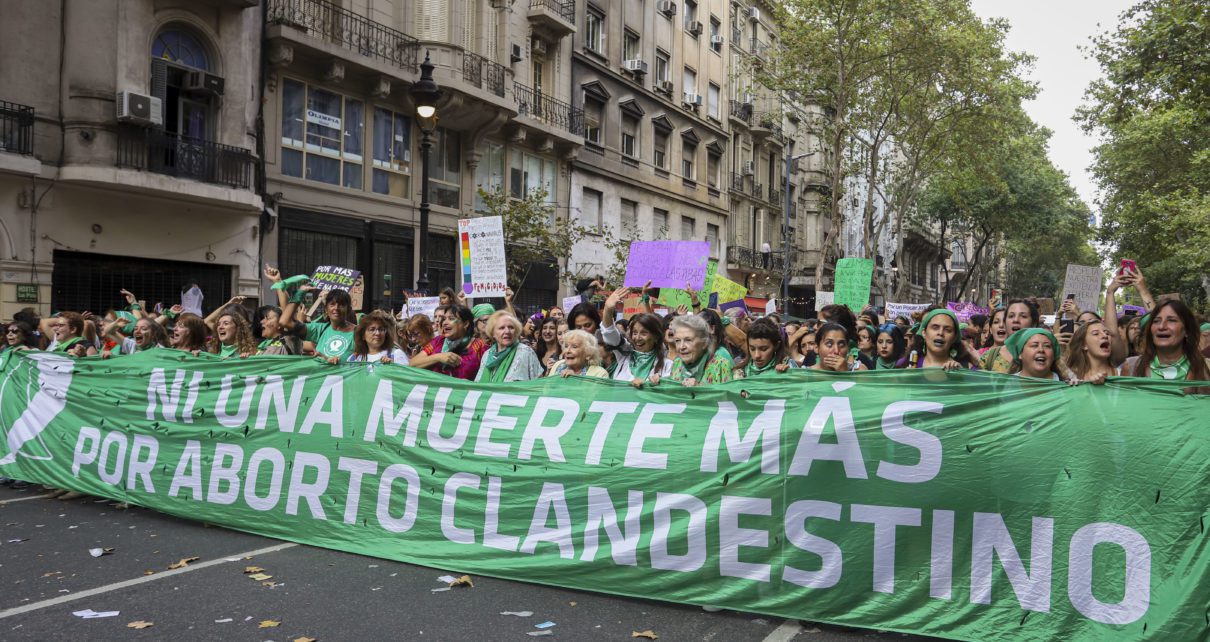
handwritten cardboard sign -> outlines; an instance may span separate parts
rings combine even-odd
[[[835,275],[834,303],[848,306],[854,313],[858,313],[867,305],[869,301],[874,263],[873,259],[855,258],[845,258],[837,261]]]
[[[330,265],[322,265],[315,268],[311,280],[314,285],[321,290],[339,289],[349,291],[356,285],[360,272],[354,269]]]
[[[815,299],[815,308],[817,312],[828,305],[832,305],[834,301],[834,292],[826,291],[817,291]]]
[[[748,291],[744,286],[738,283],[721,276],[715,275],[712,287],[712,292],[717,293],[719,303],[728,303],[733,301],[742,300],[746,295]]]
[[[462,278],[462,291],[469,298],[484,298],[503,297],[507,288],[507,266],[503,232],[502,216],[486,216],[470,219],[459,219],[458,224],[459,254]]]
[[[1095,311],[1098,306],[1103,288],[1105,275],[1101,267],[1068,264],[1063,287],[1063,297],[1069,294],[1074,294],[1077,305],[1084,311]]]
[[[922,312],[930,306],[926,303],[922,304],[894,303],[888,302],[886,305],[886,318],[888,322],[892,322],[897,318],[902,316],[908,319],[912,319],[912,314],[918,312]]]
[[[439,307],[440,297],[410,297],[405,305],[404,314],[409,317],[419,315],[423,315],[433,319],[436,308]]]
[[[707,272],[710,248],[710,243],[703,241],[635,241],[630,244],[629,256],[624,283],[628,287],[642,287],[647,281],[651,281],[652,287],[667,288],[684,288],[687,282],[694,289],[702,288]]]

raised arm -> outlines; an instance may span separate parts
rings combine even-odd
[[[204,319],[205,324],[212,330],[214,330],[219,317],[221,316],[228,306],[242,304],[246,297],[238,295],[233,297],[225,304],[216,308],[213,312]]]
[[[1122,287],[1130,285],[1134,278],[1127,274],[1116,275],[1111,281],[1104,296],[1104,313],[1103,322],[1111,338],[1111,347],[1110,364],[1115,366],[1125,361],[1129,351],[1125,341],[1119,336],[1119,332],[1115,297],[1116,291]]]
[[[616,313],[616,309],[630,291],[628,287],[620,287],[613,291],[606,300],[602,313],[601,324],[602,328],[607,328],[613,326]]]
[[[1141,271],[1137,269],[1128,273],[1133,277],[1133,283],[1143,303],[1144,308],[1149,312],[1153,310],[1155,306],[1155,301],[1146,283],[1145,278]]]

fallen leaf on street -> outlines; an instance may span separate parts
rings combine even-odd
[[[271,579],[273,576],[262,573],[255,573],[248,576],[251,579],[257,581],[262,581]]]
[[[147,570],[142,574],[146,576],[152,575],[156,572],[153,570]]]
[[[639,632],[632,632],[632,638],[646,638],[654,640],[658,639],[658,635],[651,630],[646,630]]]
[[[266,620],[262,620],[259,624],[258,628],[274,628],[280,626],[280,621]]]
[[[460,586],[466,586],[469,588],[473,588],[474,586],[472,579],[469,575],[464,575],[451,582],[450,585],[451,587]]]
[[[569,601],[569,606],[573,607],[577,606],[577,602],[573,601]]]
[[[317,642],[316,638],[306,637],[300,637],[295,639],[291,642]]]
[[[182,568],[186,568],[190,563],[201,559],[197,556],[192,556],[194,557],[182,558],[177,563],[170,564],[168,568],[173,570]]]
[[[258,566],[248,566],[242,571],[246,574],[253,573],[260,573],[266,570]]]
[[[138,629],[143,629],[148,628],[154,625],[153,622],[138,620],[140,621],[134,621],[127,624],[127,628]]]

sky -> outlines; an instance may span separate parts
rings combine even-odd
[[[1092,162],[1092,149],[1097,143],[1096,137],[1085,134],[1072,117],[1083,101],[1083,94],[1089,83],[1101,76],[1099,66],[1078,49],[1089,44],[1091,36],[1115,29],[1120,14],[1134,4],[1135,0],[970,0],[974,10],[982,19],[1007,18],[1012,25],[1005,44],[1010,50],[1029,53],[1037,57],[1030,78],[1040,85],[1039,97],[1026,104],[1027,111],[1034,120],[1052,131],[1049,154],[1053,163],[1068,174],[1072,184],[1089,207],[1096,211],[1096,187],[1087,169]]]

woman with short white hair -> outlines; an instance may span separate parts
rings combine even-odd
[[[601,360],[600,348],[594,335],[582,330],[569,330],[562,338],[563,347],[562,358],[551,366],[549,376],[569,377],[573,375],[590,377],[609,378],[609,373],[600,366]]]
[[[535,351],[520,341],[523,327],[518,319],[505,309],[494,313],[488,318],[485,333],[495,341],[492,346],[484,355],[475,381],[480,382],[498,383],[514,381],[528,381],[542,376],[544,371]]]
[[[686,386],[727,382],[732,379],[732,362],[717,352],[714,337],[706,321],[698,316],[679,316],[670,323],[670,328],[673,332],[675,348],[677,352],[669,378]]]

